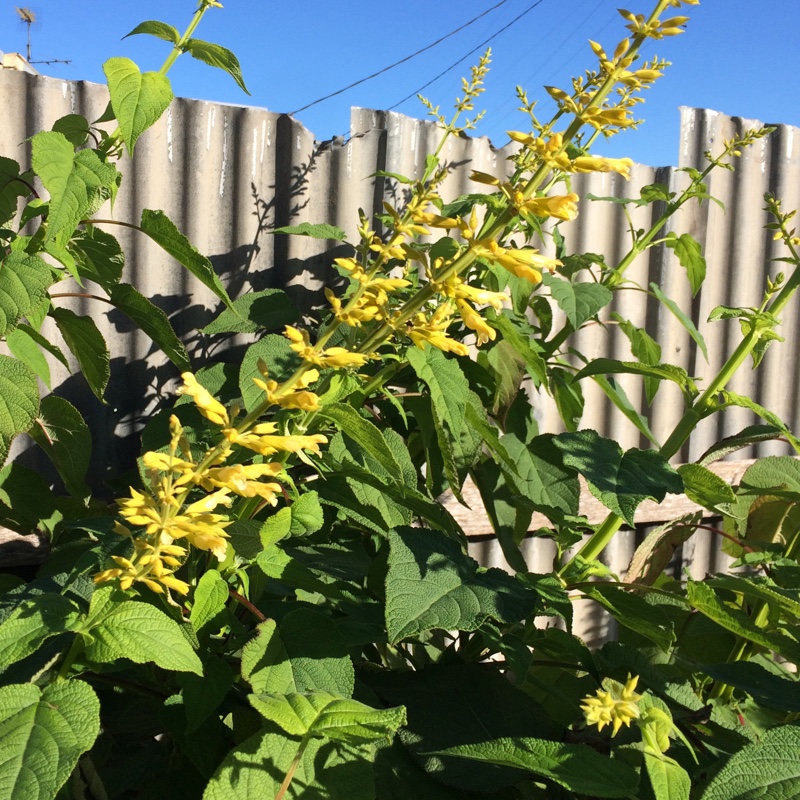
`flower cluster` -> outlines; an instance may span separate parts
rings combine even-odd
[[[196,461],[179,419],[173,415],[170,419],[171,440],[165,452],[146,452],[142,458],[146,476],[143,492],[131,487],[129,497],[118,502],[120,515],[126,524],[117,523],[116,532],[131,539],[134,551],[130,557],[112,556],[116,566],[94,575],[95,583],[117,580],[124,591],[138,581],[159,594],[169,589],[186,595],[191,587],[174,574],[182,565],[191,548],[209,552],[221,561],[226,557],[228,535],[225,530],[232,522],[227,513],[217,513],[218,507],[230,508],[235,497],[260,499],[263,504],[275,506],[282,487],[274,481],[285,471],[280,461],[249,464],[225,463],[238,447],[266,457],[285,452],[307,451],[319,454],[319,446],[328,442],[324,435],[279,435],[275,423],[234,426],[237,409],[229,410],[198,382],[193,373],[182,374],[183,384],[177,392],[191,398],[201,414],[220,429],[219,443]],[[256,379],[256,383],[267,392],[268,402],[287,408],[318,408],[318,398],[310,391],[291,391],[280,388],[273,381]],[[306,386],[317,376],[309,369],[304,376]]]
[[[641,698],[635,691],[639,678],[629,676],[628,680],[624,685],[611,679],[606,679],[603,683],[605,689],[597,690],[595,697],[590,696],[584,699],[581,706],[587,725],[597,725],[599,732],[607,725],[612,725],[612,736],[615,736],[623,725],[630,726],[631,721],[640,718],[640,710],[638,704]]]

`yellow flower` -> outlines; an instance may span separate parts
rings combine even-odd
[[[477,333],[477,342],[478,346],[496,338],[496,331],[488,325],[484,319],[464,300],[458,299],[456,302],[461,318],[466,326]]]
[[[222,426],[228,426],[230,422],[226,408],[218,401],[202,386],[198,383],[196,378],[191,372],[184,372],[181,376],[185,384],[176,391],[178,395],[190,395],[201,414],[215,424]]]
[[[273,506],[277,503],[276,495],[282,491],[280,485],[275,483],[263,483],[259,480],[265,476],[274,477],[282,472],[284,468],[281,463],[266,463],[246,465],[239,464],[206,470],[199,484],[208,491],[214,488],[224,488],[238,495],[245,497],[261,497]]]
[[[305,450],[320,455],[319,444],[327,444],[327,438],[322,434],[306,435],[293,435],[287,436],[275,435],[278,427],[273,423],[260,423],[247,432],[241,433],[233,429],[227,429],[223,432],[229,441],[265,456],[270,456],[279,451],[294,452]]]
[[[265,392],[269,403],[289,409],[299,409],[309,411],[319,410],[319,398],[312,392],[287,389],[281,390],[277,382],[268,378],[267,368],[263,361],[259,360],[258,367],[265,380],[254,378],[254,383]],[[319,379],[319,372],[315,369],[308,369],[295,383],[303,389]],[[229,428],[225,431],[233,430]]]
[[[623,176],[626,180],[630,179],[630,172],[633,162],[630,158],[607,158],[591,156],[579,156],[572,161],[570,165],[570,171],[576,173],[599,172],[607,173],[610,172],[616,172]]]
[[[493,240],[480,240],[472,246],[478,257],[499,265],[518,277],[523,278],[534,284],[541,282],[541,271],[545,269],[552,271],[557,267],[562,265],[561,261],[538,254],[536,250],[531,248],[509,249],[503,248]]]
[[[463,356],[469,353],[468,347],[446,335],[446,329],[449,325],[452,311],[449,303],[445,303],[437,309],[429,320],[423,313],[418,313],[407,330],[407,334],[417,348],[424,350],[427,343],[445,352],[452,352],[457,355]]]
[[[578,214],[577,205],[579,198],[577,194],[572,193],[565,195],[557,195],[525,200],[517,207],[538,217],[553,217],[562,220],[568,221],[576,218]]]
[[[305,361],[324,368],[349,367],[356,367],[363,366],[368,359],[367,355],[351,352],[345,348],[339,347],[333,347],[326,350],[317,351],[310,343],[308,331],[301,331],[288,324],[285,328],[285,336],[293,343],[289,346]]]
[[[611,679],[606,679],[603,685],[609,688],[597,690],[595,697],[589,696],[584,699],[581,706],[587,725],[597,725],[599,732],[608,724],[612,724],[612,737],[617,734],[622,725],[630,726],[631,721],[640,717],[638,702],[642,696],[634,692],[639,678],[629,676],[628,680],[624,685]]]

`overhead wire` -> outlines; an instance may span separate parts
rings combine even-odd
[[[487,45],[509,28],[541,4],[545,0],[537,0],[508,23],[441,72],[422,86],[393,105],[388,108],[389,111],[394,110],[407,101],[415,97],[446,74],[454,69],[477,52],[482,50]]]
[[[476,22],[504,4],[509,0],[501,0],[499,2],[472,19],[426,46],[382,69],[350,84],[336,91],[319,98],[290,113],[293,116],[316,105],[341,94],[353,88],[377,77],[405,63],[438,45]]]

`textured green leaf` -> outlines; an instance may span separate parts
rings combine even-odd
[[[147,603],[133,600],[110,587],[97,589],[92,598],[88,617],[79,630],[82,634],[88,634],[91,638],[86,647],[86,655],[90,660],[101,663],[112,663],[120,659],[127,659],[136,663],[153,662],[165,669],[202,675],[202,664],[176,622],[154,606]]]
[[[612,296],[611,290],[599,283],[572,283],[544,272],[542,281],[549,289],[556,302],[565,314],[573,329],[577,330],[588,320],[592,318],[603,308],[611,302]]]
[[[762,734],[759,741],[749,744],[734,754],[710,782],[699,800],[795,800],[800,794],[800,725],[784,725],[771,728]]]
[[[208,335],[235,333],[255,333],[262,330],[273,330],[280,329],[297,321],[299,313],[286,293],[277,289],[268,289],[258,292],[249,292],[233,301],[232,308],[224,309],[220,315],[202,329],[201,333]]]
[[[268,720],[278,725],[290,735],[322,737],[355,745],[381,739],[390,740],[400,726],[406,723],[405,710],[401,707],[382,709],[375,709],[355,700],[340,697],[327,692],[316,691],[311,693],[261,694],[249,695],[250,703]]]
[[[183,43],[184,49],[194,58],[210,66],[221,69],[229,74],[246,94],[250,94],[243,80],[240,64],[234,53],[220,45],[201,40],[190,38]]]
[[[118,175],[116,168],[111,164],[102,161],[95,151],[88,149],[75,152],[73,146],[62,133],[42,131],[32,136],[32,165],[50,195],[45,243],[57,239],[63,246],[74,232],[81,220],[95,212],[110,196]]]
[[[633,356],[641,363],[649,365],[658,365],[661,361],[661,347],[645,330],[637,327],[617,314],[612,314],[612,318],[618,322],[620,328],[629,339]],[[660,385],[660,381],[655,378],[645,377],[644,382],[645,390],[648,403],[652,403]]]
[[[581,387],[577,377],[565,370],[556,368],[550,371],[550,390],[555,402],[560,417],[568,431],[576,431],[583,415],[585,403]]]
[[[92,689],[84,681],[70,680],[53,684],[42,690],[34,684],[10,685],[0,688],[0,797],[17,800],[52,800],[60,788],[68,779],[80,756],[93,745],[100,728],[100,704]]]
[[[53,131],[63,134],[74,148],[80,147],[86,143],[90,131],[89,124],[86,118],[78,114],[70,114],[56,120],[52,127]]]
[[[39,393],[35,374],[28,366],[10,356],[0,355],[0,464],[5,462],[13,438],[18,434],[29,430],[35,419],[39,409]]]
[[[691,779],[688,773],[676,762],[668,758],[658,757],[645,752],[644,756],[646,769],[655,800],[689,800],[691,787]]]
[[[242,656],[242,675],[251,685],[255,693],[270,693],[281,694],[322,690],[346,697],[352,696],[355,678],[353,665],[348,653],[347,645],[328,615],[306,608],[301,608],[286,614],[278,629],[273,619],[262,623],[257,627],[257,636],[245,646]]]
[[[47,290],[54,280],[50,267],[39,257],[22,252],[12,251],[0,263],[0,336],[4,336],[16,327],[21,317],[26,316],[39,303],[45,298]]]
[[[693,296],[695,296],[701,287],[706,275],[706,261],[702,254],[701,244],[689,234],[685,233],[679,236],[671,232],[665,237],[664,244],[669,248],[673,250],[681,265],[686,269]]]
[[[678,320],[698,346],[707,362],[708,358],[707,348],[704,339],[692,321],[680,308],[677,304],[665,295],[657,284],[651,282],[650,289],[653,293],[672,313]]]
[[[23,602],[6,617],[0,625],[0,669],[3,669],[35,652],[50,637],[67,631],[78,616],[78,609],[68,598],[57,594],[48,593],[36,596]]]
[[[89,465],[92,447],[91,434],[82,414],[69,401],[54,395],[48,395],[42,399],[39,414],[29,433],[50,459],[58,471],[68,492],[74,496],[82,499],[88,497],[90,492],[85,480]]]
[[[586,745],[570,744],[531,738],[500,738],[492,741],[453,747],[439,752],[443,755],[450,755],[518,768],[534,773],[576,793],[605,798],[622,798],[632,796],[638,787],[638,775],[632,768],[621,762],[602,755]]]
[[[106,292],[110,293],[115,285],[119,283],[125,262],[125,256],[117,239],[110,234],[94,226],[88,226],[84,229],[76,232],[70,244],[70,249],[78,262],[80,275],[93,281],[102,287]]]
[[[633,527],[635,510],[646,498],[660,503],[667,493],[682,494],[683,485],[680,477],[664,458],[654,451],[631,449],[625,452],[612,440],[604,438],[591,429],[578,432],[562,434],[555,437],[553,443],[562,453],[565,465],[576,470],[585,477],[593,495],[611,510],[623,518]]]
[[[133,156],[135,144],[140,135],[157,121],[172,101],[173,95],[169,79],[166,75],[156,72],[142,73],[134,62],[127,58],[116,57],[107,60],[103,65],[103,70],[107,78],[112,108],[119,123],[121,134],[131,157]]]
[[[280,234],[303,235],[318,239],[327,239],[339,241],[344,241],[347,237],[346,232],[337,227],[325,223],[319,224],[302,223],[295,226],[286,226],[274,229],[273,234]]]
[[[317,532],[322,528],[324,521],[323,511],[319,501],[319,497],[317,491],[309,491],[299,496],[291,506],[291,522],[290,533],[294,536],[306,535]]]
[[[715,680],[745,691],[760,705],[779,711],[783,714],[790,713],[800,713],[800,681],[788,674],[783,677],[754,662],[740,661],[713,665],[703,664],[701,669],[704,674]],[[771,669],[781,669],[772,662]]]
[[[51,314],[68,347],[75,357],[82,373],[95,396],[101,401],[110,376],[110,356],[104,339],[91,317],[78,315],[66,308],[54,308]]]
[[[64,357],[59,348],[53,345],[29,326],[22,324],[6,335],[6,343],[11,354],[29,367],[47,387],[51,388],[51,375],[49,363],[42,351],[43,348],[52,353],[54,351],[60,355],[60,360],[65,361]]]
[[[123,37],[123,39],[135,35],[142,34],[151,35],[171,43],[176,44],[180,41],[180,33],[172,26],[163,22],[153,20],[149,20],[141,23]]]
[[[598,375],[594,375],[594,380],[605,394],[632,424],[650,441],[658,448],[660,446],[648,424],[647,418],[636,410],[621,385],[614,378]],[[652,380],[645,377],[645,383]],[[654,381],[657,390],[658,381]]]
[[[323,407],[317,414],[330,420],[343,432],[357,443],[360,448],[374,458],[387,473],[392,480],[399,482],[403,481],[402,473],[392,451],[386,442],[380,430],[371,422],[363,417],[351,406],[339,403],[335,403]]]
[[[593,360],[585,367],[576,374],[575,379],[580,380],[585,377],[604,374],[635,374],[659,380],[670,380],[674,382],[683,390],[695,388],[691,378],[683,368],[668,364],[647,364],[635,362],[623,362],[612,359],[599,358]]]
[[[203,668],[203,675],[199,676],[192,673],[182,673],[177,677],[182,689],[183,704],[186,712],[187,723],[186,734],[193,733],[218,708],[227,695],[233,685],[234,676],[231,668],[226,661],[219,657],[208,656],[204,659]]]
[[[713,472],[698,464],[685,464],[677,468],[684,484],[684,492],[690,500],[714,512],[722,504],[735,502],[735,495],[731,486]]]
[[[248,348],[241,363],[239,381],[239,385],[243,401],[248,412],[252,410],[265,400],[265,392],[255,384],[253,379],[262,378],[258,368],[259,359],[265,362],[269,371],[269,377],[279,382],[287,378],[299,363],[297,356],[291,349],[289,341],[285,337],[274,334],[268,334]]]
[[[644,585],[653,585],[667,567],[676,549],[690,538],[695,532],[702,519],[702,512],[698,512],[678,518],[656,528],[647,535],[644,540],[637,548],[630,562],[625,579],[627,583],[636,583]]]
[[[19,197],[27,197],[30,193],[30,189],[21,178],[19,164],[12,159],[0,155],[0,225],[4,224],[15,216]]]
[[[270,728],[255,734],[230,752],[213,776],[203,795],[203,800],[265,800],[276,797],[282,782],[297,753],[300,739],[287,737],[283,732],[275,732]],[[373,746],[365,745],[355,748],[343,743],[311,738],[306,747],[283,800],[374,800],[375,794],[372,761]]]
[[[219,278],[216,274],[210,261],[196,250],[163,211],[145,209],[142,213],[141,224],[142,231],[181,264],[203,284],[208,288],[231,309],[232,303]]]
[[[189,617],[191,624],[199,636],[204,628],[213,624],[218,621],[229,599],[229,591],[228,586],[217,570],[207,570],[200,579],[195,589],[194,600]]]
[[[535,596],[504,571],[497,569],[482,570],[474,560],[462,552],[458,544],[444,535],[431,530],[407,528],[388,532],[390,544],[389,567],[386,579],[386,619],[389,638],[392,643],[428,630],[476,630],[487,618],[504,622],[515,622],[531,613],[536,601]]]
[[[113,305],[127,316],[143,331],[147,334],[181,372],[192,371],[192,365],[185,347],[176,334],[165,313],[142,295],[132,285],[120,283],[113,287],[110,293],[110,299]]]

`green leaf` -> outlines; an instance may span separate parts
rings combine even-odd
[[[100,704],[93,690],[83,681],[69,680],[50,685],[42,690],[34,684],[9,685],[0,687],[0,738],[3,756],[0,760],[0,797],[29,800],[52,800],[73,771],[80,756],[92,746],[100,730]]]
[[[648,424],[647,418],[636,410],[622,387],[615,379],[595,374],[594,380],[605,394],[632,424],[650,441],[659,449],[660,446]],[[645,378],[645,386],[652,380]],[[653,381],[657,390],[658,382]]]
[[[19,197],[27,197],[31,191],[25,182],[31,175],[21,176],[19,164],[12,159],[0,156],[0,226],[15,217]]]
[[[322,528],[324,521],[323,511],[319,501],[319,497],[317,491],[308,491],[298,497],[291,506],[291,521],[290,532],[292,536],[303,536],[317,532]]]
[[[477,629],[487,618],[504,622],[515,622],[531,614],[537,598],[511,576],[499,569],[482,570],[474,560],[461,552],[459,545],[444,535],[430,530],[407,528],[388,532],[390,545],[389,568],[386,579],[386,622],[390,642],[395,643],[404,638],[435,629],[468,631]]]
[[[785,433],[785,427],[772,425],[753,425],[745,428],[737,434],[722,439],[713,445],[698,459],[697,463],[702,466],[706,466],[719,460],[732,453],[749,446],[762,442],[777,439]]]
[[[264,401],[265,397],[264,391],[257,386],[252,379],[262,379],[258,366],[259,359],[265,363],[269,371],[269,377],[279,382],[289,377],[299,363],[297,356],[291,349],[289,341],[283,336],[274,334],[269,334],[247,348],[241,364],[239,378],[239,384],[241,395],[247,411],[251,411]]]
[[[401,469],[379,429],[372,423],[360,415],[358,411],[346,404],[337,403],[324,406],[317,414],[330,420],[343,432],[357,443],[360,448],[374,458],[389,475],[392,480],[399,482],[404,482]]]
[[[48,456],[58,471],[68,492],[75,497],[83,499],[89,496],[90,492],[85,480],[89,465],[92,447],[91,434],[82,414],[69,401],[54,395],[48,395],[41,400],[40,411],[35,423],[30,429],[29,434]]]
[[[31,138],[32,152],[32,166],[50,195],[45,242],[56,240],[63,246],[70,238],[81,220],[95,212],[111,194],[112,187],[116,185],[118,172],[113,165],[102,161],[94,150],[88,149],[75,152],[73,146],[62,133],[42,131]]]
[[[573,432],[577,429],[583,414],[585,402],[578,377],[564,370],[555,368],[550,371],[550,390],[561,418],[567,431]]]
[[[337,227],[327,224],[313,224],[305,222],[295,226],[286,226],[274,229],[272,234],[284,234],[308,236],[317,239],[324,239],[340,241],[346,240],[347,236],[346,232]]]
[[[134,35],[143,34],[151,35],[177,45],[180,40],[180,33],[172,26],[166,23],[152,20],[148,20],[141,23],[122,38],[127,38]]]
[[[70,249],[78,262],[80,275],[93,281],[102,287],[109,294],[120,281],[125,262],[125,257],[119,242],[115,237],[95,226],[89,225],[85,229],[76,231],[70,244]]]
[[[12,250],[0,263],[0,336],[4,336],[16,327],[21,317],[25,316],[46,297],[47,289],[55,282],[50,268],[40,257]]]
[[[688,278],[692,289],[692,297],[696,296],[704,281],[706,274],[706,261],[702,254],[701,244],[689,234],[683,234],[678,236],[674,233],[668,233],[663,243],[669,248],[673,250],[681,265],[686,269]]]
[[[685,464],[677,468],[684,484],[684,492],[690,500],[712,511],[718,511],[718,507],[723,504],[735,502],[735,495],[731,486],[713,472],[698,464]]]
[[[186,733],[189,734],[196,730],[220,705],[227,696],[233,685],[234,676],[230,667],[226,661],[219,657],[207,656],[203,664],[203,677],[190,673],[182,673],[177,677],[182,689],[183,704],[186,712],[187,724]]]
[[[653,585],[666,569],[676,549],[690,538],[695,532],[702,519],[702,512],[698,512],[678,518],[656,528],[647,535],[644,540],[637,548],[630,562],[626,576],[626,582],[644,585]]]
[[[229,597],[229,591],[228,586],[217,570],[206,570],[200,579],[195,589],[193,603],[190,614],[189,619],[199,637],[205,627],[217,624],[222,617]]]
[[[496,739],[492,741],[462,745],[439,751],[440,755],[449,755],[522,769],[549,780],[577,794],[606,798],[622,798],[632,796],[638,787],[638,775],[633,769],[620,761],[604,756],[586,745],[569,744],[526,737]]]
[[[654,283],[650,283],[650,289],[655,297],[667,307],[679,321],[695,342],[699,348],[708,363],[708,357],[707,348],[703,338],[692,321],[680,308],[676,303],[664,295],[659,286]]]
[[[219,68],[228,73],[245,93],[250,95],[242,76],[240,64],[234,53],[220,45],[197,39],[190,38],[183,43],[183,49],[196,59],[210,66]]]
[[[495,314],[488,322],[501,333],[505,341],[509,342],[524,361],[529,374],[537,386],[546,382],[547,374],[546,364],[543,358],[535,349],[535,340],[523,334],[506,314]]]
[[[658,757],[645,751],[644,756],[646,769],[655,800],[689,800],[691,787],[691,779],[688,773],[676,762],[671,759],[662,756]]]
[[[170,104],[173,98],[170,82],[167,76],[158,72],[141,73],[137,65],[128,58],[115,57],[107,60],[103,65],[103,70],[107,78],[112,108],[119,123],[121,134],[128,150],[129,156],[133,157],[135,144],[140,135],[157,121]]]
[[[681,494],[683,490],[681,478],[662,456],[654,451],[631,449],[625,452],[612,440],[604,438],[591,429],[578,432],[562,434],[555,437],[553,442],[562,453],[565,465],[576,470],[585,477],[593,495],[611,510],[633,527],[635,509],[646,499],[662,502],[667,493]]]
[[[265,550],[290,534],[291,530],[292,514],[291,507],[285,507],[280,509],[277,513],[273,514],[264,521],[259,530],[259,537],[261,544],[261,549]]]
[[[405,708],[401,707],[385,709],[375,709],[355,700],[344,698],[325,692],[318,691],[313,693],[263,694],[249,695],[249,701],[265,718],[278,725],[290,735],[322,737],[355,745],[382,739],[391,740],[398,728],[406,722]]]
[[[631,351],[635,358],[641,363],[649,365],[658,365],[661,361],[661,347],[644,329],[638,328],[615,312],[612,316],[619,324],[620,329],[624,332],[631,344]],[[652,402],[660,385],[659,379],[645,377],[644,384],[648,404]]]
[[[656,644],[662,651],[667,652],[677,639],[673,625],[662,609],[652,605],[643,598],[630,592],[608,584],[598,582],[583,586],[581,590],[584,594],[597,602],[610,613],[613,618],[622,625],[638,633]]]
[[[134,287],[128,284],[121,283],[114,286],[110,293],[111,303],[143,330],[181,372],[192,371],[192,365],[185,347],[176,334],[165,313],[137,291]]]
[[[62,595],[45,593],[24,601],[11,612],[0,625],[0,669],[3,669],[37,651],[46,639],[69,630],[78,615],[78,610],[74,603]]]
[[[375,794],[372,760],[372,745],[362,745],[358,748],[337,742],[312,737],[305,747],[289,787],[284,796],[284,800],[374,800]],[[300,739],[292,738],[268,728],[252,736],[229,753],[215,773],[203,795],[203,800],[264,800],[277,796],[284,777],[292,765],[298,750]]]
[[[782,677],[753,662],[738,661],[729,663],[709,665],[704,663],[701,668],[702,672],[715,680],[745,691],[760,705],[785,713],[800,713],[800,682],[790,676]]]
[[[89,124],[86,118],[81,115],[75,114],[70,114],[56,120],[52,127],[53,131],[63,134],[74,148],[82,147],[87,141],[90,130]]]
[[[155,607],[147,603],[133,600],[112,587],[95,590],[92,598],[88,617],[77,630],[81,634],[90,636],[85,652],[88,659],[101,663],[112,663],[120,659],[127,659],[136,663],[153,662],[164,669],[182,672],[193,672],[202,676],[202,664],[177,623]]]
[[[141,223],[142,231],[182,265],[204,285],[209,289],[231,309],[232,303],[219,278],[216,274],[210,261],[196,250],[163,211],[143,209]]]
[[[271,693],[280,694],[322,690],[349,698],[353,693],[355,674],[346,643],[336,627],[332,625],[330,615],[307,608],[300,608],[285,615],[278,628],[272,619],[258,625],[256,637],[245,646],[242,656],[242,675],[251,685],[255,693]]]
[[[578,381],[586,377],[605,374],[634,374],[657,379],[674,381],[685,393],[696,393],[694,381],[683,368],[668,364],[659,364],[655,365],[633,362],[623,362],[612,359],[600,358],[593,360],[575,375],[575,380]]]
[[[769,729],[762,734],[759,741],[747,745],[733,755],[711,781],[701,796],[700,800],[793,800],[800,796],[800,725],[781,725]]]
[[[746,640],[778,653],[796,664],[800,664],[800,645],[785,634],[767,631],[758,626],[748,615],[727,605],[718,597],[713,588],[702,583],[689,581],[687,588],[687,599],[691,606],[726,630]]]
[[[577,330],[588,320],[592,318],[603,308],[611,302],[613,292],[605,286],[597,283],[572,283],[544,272],[542,281],[549,289],[555,301],[565,314],[573,329]]]
[[[78,362],[81,371],[95,396],[101,401],[110,376],[110,356],[104,339],[91,317],[78,315],[66,308],[54,308],[51,314],[68,347]]]
[[[35,374],[28,366],[10,356],[0,355],[0,464],[5,462],[12,441],[17,434],[28,431],[34,422],[39,409],[39,393]]]
[[[258,292],[249,292],[233,301],[232,308],[223,310],[217,318],[199,331],[204,334],[209,335],[233,333],[255,333],[262,330],[273,330],[280,329],[297,321],[299,313],[286,293],[277,289],[268,289]]]
[[[42,352],[43,348],[52,353],[57,353],[61,361],[65,363],[65,359],[59,348],[53,345],[38,333],[24,323],[6,335],[6,343],[11,354],[29,367],[46,386],[51,389],[51,376],[49,363]]]

